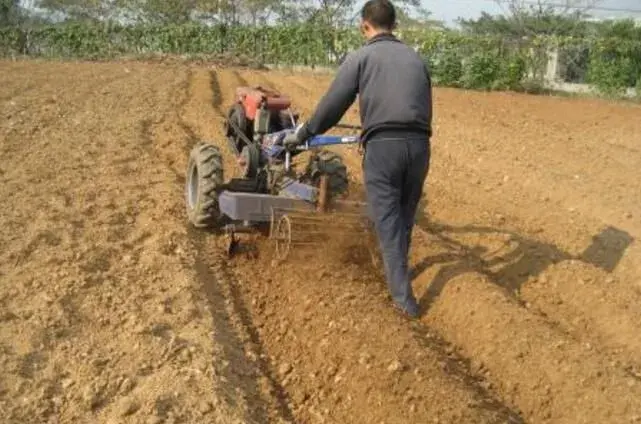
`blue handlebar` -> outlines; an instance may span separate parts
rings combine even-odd
[[[326,146],[342,144],[354,144],[359,142],[360,138],[357,136],[345,136],[323,135],[319,135],[313,137],[306,142],[305,145],[308,148],[323,146]]]

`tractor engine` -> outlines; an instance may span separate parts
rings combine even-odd
[[[260,86],[254,87],[239,87],[236,91],[237,102],[230,109],[228,117],[229,124],[228,129],[228,137],[233,135],[237,152],[241,153],[245,144],[257,141],[260,145],[263,135],[293,128],[298,118],[298,114],[292,114],[290,110],[291,102],[289,98],[273,90],[266,89]],[[238,130],[237,134],[232,134],[234,129]]]
[[[276,91],[257,86],[255,87],[239,87],[236,91],[236,103],[230,108],[227,121],[227,137],[231,148],[237,158],[238,164],[241,169],[241,178],[255,180],[260,187],[259,191],[268,191],[274,188],[274,184],[279,179],[280,171],[273,167],[282,148],[277,145],[284,135],[282,131],[294,128],[299,116],[290,111],[291,100]]]

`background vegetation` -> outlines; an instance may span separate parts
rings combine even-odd
[[[0,0],[0,55],[7,57],[26,56],[53,58],[106,59],[132,55],[171,54],[206,57],[243,58],[256,64],[334,66],[343,54],[360,47],[362,40],[355,26],[359,14],[354,11],[355,0],[184,0],[41,0],[31,9],[24,9],[17,0]],[[535,6],[523,6],[515,0],[511,2],[509,11],[503,16],[482,15],[478,20],[460,20],[460,30],[447,29],[418,6],[418,0],[400,0],[399,37],[419,51],[431,67],[437,85],[489,90],[494,89],[532,90],[542,88],[550,52],[558,51],[560,70],[559,75],[563,81],[593,84],[601,93],[620,96],[628,87],[641,87],[641,28],[632,21],[591,22],[586,19],[588,9],[570,8],[563,11],[542,1]]]

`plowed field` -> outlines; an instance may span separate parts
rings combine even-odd
[[[258,254],[226,259],[219,236],[189,228],[185,217],[183,187],[188,151],[201,139],[227,149],[222,123],[238,85],[259,84],[285,91],[306,118],[332,80],[326,76],[170,64],[1,62],[0,75],[0,415],[6,423],[562,423],[641,423],[641,237],[641,106],[588,100],[436,89],[432,165],[412,249],[414,288],[426,312],[418,323],[404,321],[391,309],[383,279],[367,262],[319,246],[312,261],[273,266],[268,243],[257,239]],[[354,192],[361,190],[360,156],[353,148],[339,149],[348,165]],[[228,153],[225,165],[226,178],[233,176],[235,163]],[[359,124],[355,106],[343,121]]]

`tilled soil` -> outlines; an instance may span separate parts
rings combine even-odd
[[[425,313],[417,323],[404,320],[390,307],[384,280],[364,254],[333,246],[318,246],[305,261],[275,264],[267,240],[242,240],[257,249],[229,261],[223,254],[224,240],[186,225],[183,196],[184,172],[189,149],[203,139],[228,151],[222,124],[237,85],[260,84],[287,92],[306,119],[332,80],[330,76],[134,63],[83,63],[5,62],[0,64],[0,177],[3,202],[0,231],[0,411],[7,422],[199,423],[203,422],[472,423],[641,423],[640,252],[636,239],[641,233],[640,183],[641,107],[635,104],[437,89],[432,164],[412,248],[414,287]],[[352,147],[339,149],[350,169],[354,193],[362,192],[359,154]],[[235,161],[228,153],[225,159],[226,178],[235,175]],[[359,123],[356,106],[343,121]]]

